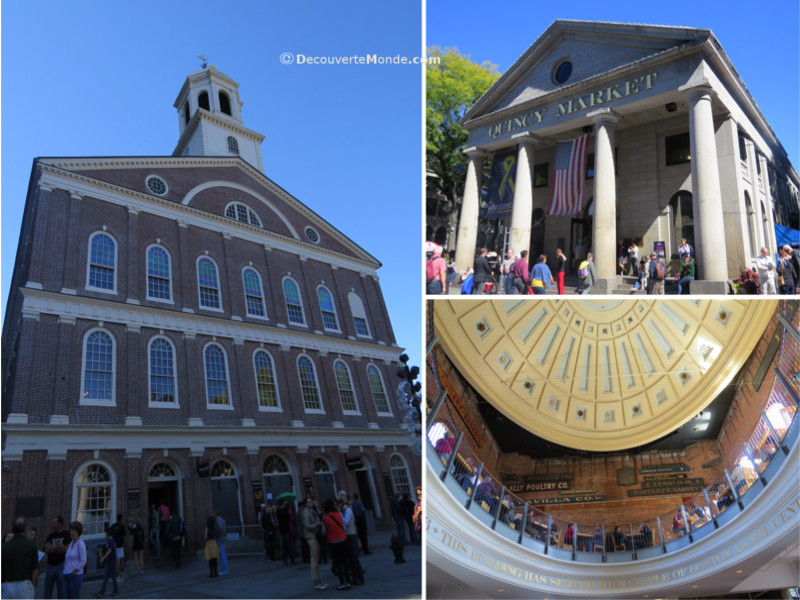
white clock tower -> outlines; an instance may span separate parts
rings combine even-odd
[[[264,138],[263,135],[244,127],[241,114],[243,102],[239,98],[238,83],[211,65],[188,76],[174,104],[178,111],[180,134],[173,156],[230,156],[237,155],[263,173],[264,169],[260,145]]]

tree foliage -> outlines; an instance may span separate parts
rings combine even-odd
[[[463,152],[468,136],[467,132],[458,122],[476,101],[498,78],[497,66],[487,62],[480,64],[471,61],[468,55],[463,55],[455,48],[428,48],[427,57],[440,56],[440,64],[427,64],[426,128],[427,168],[436,176],[428,178],[429,184],[449,203],[449,210],[454,210],[457,198],[462,197],[464,184],[466,157]]]

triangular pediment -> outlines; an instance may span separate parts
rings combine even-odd
[[[467,123],[480,117],[534,101],[540,97],[552,94],[564,88],[571,88],[582,82],[626,66],[649,59],[688,45],[700,45],[712,35],[709,29],[581,21],[556,20],[474,105],[462,121]],[[558,83],[555,73],[564,61],[570,62],[571,72]]]

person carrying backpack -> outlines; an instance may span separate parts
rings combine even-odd
[[[596,281],[596,274],[595,267],[593,263],[593,254],[589,251],[586,255],[586,259],[581,262],[578,268],[579,284],[576,290],[577,293],[584,295],[590,293],[591,288]]]
[[[649,270],[650,288],[649,294],[664,295],[664,281],[666,277],[666,268],[664,264],[655,253],[651,253],[650,257],[651,257]]]

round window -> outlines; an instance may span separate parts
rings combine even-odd
[[[572,63],[568,60],[563,60],[556,65],[553,71],[553,79],[554,83],[558,84],[562,84],[566,82],[570,77],[572,73]]]
[[[315,244],[319,243],[320,239],[318,232],[313,228],[308,225],[305,229],[305,235],[307,236],[308,240]]]
[[[150,175],[146,180],[146,185],[149,190],[154,194],[160,196],[166,195],[168,191],[168,187],[165,181],[161,178],[154,175]]]

